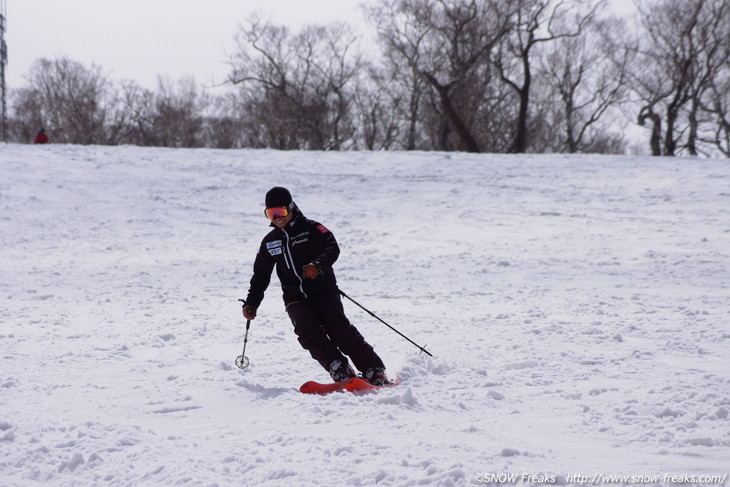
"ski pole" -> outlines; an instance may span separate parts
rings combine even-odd
[[[243,351],[241,355],[236,358],[235,363],[239,369],[243,369],[249,366],[249,359],[245,356],[245,352],[248,339],[247,338],[251,320],[247,319],[244,339],[243,346]],[[245,307],[245,301],[240,299],[239,301],[243,302]]]
[[[412,344],[418,348],[422,352],[432,357],[434,356],[424,348],[426,347],[420,346],[413,341],[395,328],[387,323],[376,315],[371,311],[367,309],[338,288],[338,291],[341,295],[349,300],[369,314],[405,339]]]

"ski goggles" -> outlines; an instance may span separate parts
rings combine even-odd
[[[272,208],[267,208],[264,212],[267,218],[272,221],[278,218],[286,217],[289,213],[288,207],[274,207]]]

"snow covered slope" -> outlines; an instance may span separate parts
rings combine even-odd
[[[609,484],[608,475],[658,476],[653,485],[669,484],[669,475],[727,475],[730,453],[730,166],[727,160],[549,155],[474,155],[435,153],[332,153],[237,150],[175,150],[158,148],[0,145],[0,484],[4,486],[344,486],[476,485],[511,473],[518,485],[576,484],[586,475],[593,484]],[[274,184],[288,187],[305,214],[326,224],[337,237],[343,252],[335,268],[341,289],[435,354],[433,360],[347,301],[345,311],[400,379],[399,387],[359,397],[347,393],[312,397],[297,392],[302,382],[327,376],[298,345],[283,307],[275,277],[250,332],[247,353],[252,366],[242,371],[232,365],[242,346],[244,324],[237,299],[245,296],[254,255],[268,227],[262,212],[263,194]]]

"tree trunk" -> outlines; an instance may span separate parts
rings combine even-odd
[[[698,135],[698,122],[697,115],[699,108],[699,102],[698,104],[699,97],[695,97],[693,100],[688,119],[689,127],[687,146],[688,151],[691,156],[698,156],[696,144]]]
[[[652,109],[652,107],[648,106],[641,109],[638,121],[640,126],[644,126],[647,119],[651,120],[653,125],[652,132],[650,140],[650,144],[653,156],[662,156],[661,147],[661,119]]]
[[[434,77],[427,73],[423,72],[421,73],[437,91],[439,95],[441,107],[448,122],[454,132],[456,133],[460,140],[459,149],[468,152],[477,153],[481,152],[476,141],[471,134],[468,128],[459,115],[451,102],[449,95],[450,87],[441,85]]]
[[[531,75],[528,56],[525,54],[523,58],[524,80],[522,87],[518,90],[520,101],[516,133],[514,143],[511,153],[525,153],[527,145],[527,128],[528,118],[529,98],[531,83]]]

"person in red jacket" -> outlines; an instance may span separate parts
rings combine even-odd
[[[49,139],[42,127],[41,129],[36,136],[34,142],[36,144],[43,144],[48,143]]]

